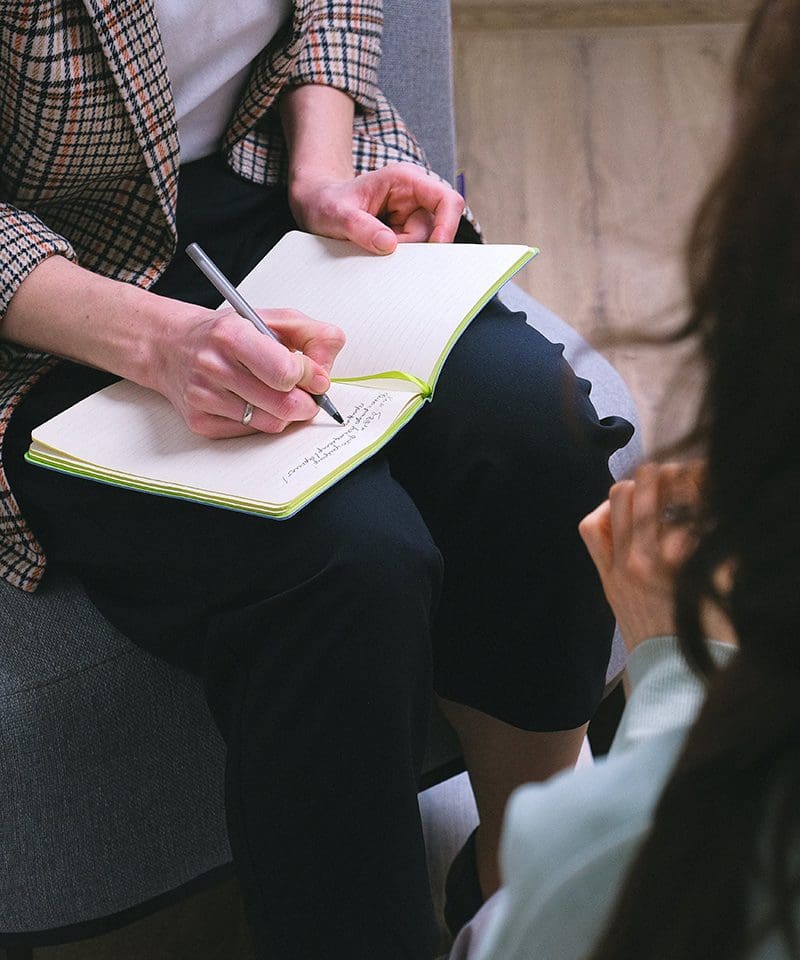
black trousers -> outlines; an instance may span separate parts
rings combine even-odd
[[[38,384],[11,418],[3,458],[14,492],[52,564],[79,574],[95,604],[136,643],[203,676],[208,701],[228,747],[226,799],[230,839],[260,957],[427,958],[434,940],[416,795],[432,690],[528,730],[567,730],[588,720],[601,697],[613,625],[599,582],[576,532],[579,519],[602,500],[609,487],[608,456],[630,438],[631,426],[617,417],[599,421],[588,398],[589,384],[576,379],[556,347],[494,300],[454,346],[432,400],[385,449],[288,521],[274,521],[86,482],[27,465],[22,459],[32,427],[114,377],[66,362]],[[237,280],[293,225],[283,191],[246,184],[213,158],[187,166],[181,172],[179,211],[180,250],[195,239]],[[219,297],[180,252],[156,291],[215,306]]]

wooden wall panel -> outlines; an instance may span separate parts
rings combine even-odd
[[[542,247],[542,256],[524,270],[519,282],[530,292],[597,343],[611,331],[661,322],[683,297],[683,246],[690,217],[724,144],[728,128],[730,66],[743,29],[739,23],[574,30],[455,30],[455,84],[459,163],[464,168],[468,198],[491,241],[525,241]],[[663,354],[630,347],[608,351],[637,398],[649,438],[655,433],[670,364]]]
[[[755,0],[452,0],[454,21],[458,29],[511,28],[578,28],[620,26],[647,26],[673,24],[743,22],[749,17],[756,4]]]

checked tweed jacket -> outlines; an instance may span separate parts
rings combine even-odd
[[[0,0],[0,318],[20,283],[46,257],[60,253],[99,273],[146,287],[157,281],[176,251],[175,216],[179,151],[174,107],[153,0]],[[228,162],[239,175],[262,184],[283,180],[288,160],[274,103],[283,88],[317,82],[342,89],[355,99],[354,158],[358,172],[402,160],[425,164],[423,152],[376,85],[382,22],[381,0],[296,0],[292,18],[256,60],[247,84],[220,146]],[[46,565],[42,550],[25,525],[0,466],[0,576],[25,590],[35,589]],[[16,402],[57,359],[0,341],[0,440]]]

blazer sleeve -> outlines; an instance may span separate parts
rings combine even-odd
[[[71,244],[62,236],[50,228],[35,214],[19,209],[8,203],[0,201],[0,318],[4,315],[13,296],[19,286],[38,264],[53,255],[61,255],[73,260],[77,259]]]
[[[349,94],[362,110],[374,110],[379,92],[377,79],[380,59],[383,18],[382,0],[322,0],[306,37],[305,43],[288,80],[289,85],[319,84],[335,87]]]

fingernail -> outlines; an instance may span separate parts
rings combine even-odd
[[[382,230],[375,234],[373,241],[374,247],[381,252],[390,252],[394,246],[394,234],[388,230]]]
[[[312,378],[310,386],[310,392],[317,394],[324,393],[329,387],[329,382],[328,378],[321,374],[315,374]]]

